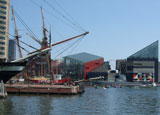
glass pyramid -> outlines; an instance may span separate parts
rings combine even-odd
[[[145,59],[143,58],[148,59],[158,59],[158,40],[153,43],[144,48],[130,56],[127,58],[141,58]]]

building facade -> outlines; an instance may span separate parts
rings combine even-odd
[[[80,53],[64,57],[64,65],[63,70],[66,77],[70,77],[73,80],[80,80],[85,79],[85,80],[93,76],[94,77],[98,76],[97,77],[102,75],[102,73],[105,75],[106,75],[107,71],[108,71],[106,66],[106,64],[107,64],[109,63],[104,63],[104,58],[102,57],[87,53],[83,52],[84,53]],[[106,72],[106,73],[104,73],[102,72]],[[94,76],[95,75],[97,76]]]
[[[126,59],[122,60],[117,60],[116,67],[117,70],[119,70],[119,73],[122,74],[126,75],[127,82],[128,81],[152,81],[159,82],[158,77],[159,76],[158,71],[158,41],[157,41],[153,43],[139,51],[134,54],[130,56]]]
[[[15,44],[16,40],[10,39],[9,42],[8,55],[8,60],[11,61],[15,60],[16,58],[16,42]]]
[[[0,0],[0,61],[3,61],[8,60],[8,41],[9,25],[9,18],[10,4],[10,0]]]

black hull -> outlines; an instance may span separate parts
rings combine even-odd
[[[26,65],[26,62],[18,62],[10,63],[12,62],[8,62],[4,63],[0,63],[0,82],[1,80],[5,83],[14,76],[22,71]]]

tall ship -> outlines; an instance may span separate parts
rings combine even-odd
[[[39,70],[38,73],[45,73],[46,75],[50,74],[50,76],[54,73],[50,71],[52,68],[50,64],[51,64],[51,57],[50,53],[51,47],[53,47],[62,43],[67,42],[76,38],[82,37],[88,34],[90,32],[85,32],[81,34],[64,40],[53,44],[51,44],[51,29],[50,32],[48,32],[45,26],[43,12],[43,10],[41,6],[42,20],[43,36],[42,41],[36,38],[32,32],[28,34],[28,35],[40,45],[40,50],[38,47],[38,49],[30,45],[28,46],[34,49],[34,51],[32,52],[28,52],[27,56],[23,57],[22,56],[21,48],[22,49],[24,48],[20,46],[19,41],[19,37],[15,19],[14,13],[14,9],[10,10],[10,0],[0,0],[0,82],[2,81],[5,83],[14,76],[19,73],[22,72],[27,73],[31,68],[31,72],[32,72],[32,68],[30,66],[30,61],[32,66],[33,66],[32,61],[33,59],[34,61],[35,57],[39,58],[40,62],[35,61],[37,62],[34,64],[40,65],[38,66]],[[10,11],[12,11],[12,19],[14,20],[15,30],[15,36],[12,37],[16,38],[13,40],[8,38],[10,37],[9,29]],[[16,44],[18,47],[19,57],[17,60],[16,57]],[[50,35],[49,34],[49,39],[47,42],[47,31]],[[23,24],[24,24],[23,20],[19,21]],[[26,65],[29,65],[29,68],[26,68]],[[27,70],[28,71],[24,72],[24,68]],[[17,14],[15,10],[15,14],[17,18]],[[43,64],[44,62],[48,64]],[[26,73],[24,76],[26,75],[27,77]],[[44,60],[43,58],[44,56]]]
[[[14,76],[19,73],[24,69],[26,65],[28,60],[34,56],[41,54],[45,52],[47,52],[52,49],[48,47],[48,48],[40,50],[30,54],[25,57],[20,56],[20,58],[16,60],[15,57],[14,50],[16,50],[13,46],[15,45],[11,43],[9,48],[9,24],[10,6],[10,0],[0,0],[0,82],[3,81],[5,83]],[[16,34],[16,36],[17,40],[18,38]],[[17,33],[16,31],[15,33]],[[10,60],[9,58],[10,56]],[[18,45],[19,47],[19,44]]]

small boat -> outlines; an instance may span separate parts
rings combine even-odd
[[[104,84],[103,89],[107,89],[106,84],[105,86]]]
[[[94,85],[94,88],[98,88],[98,86],[96,85]]]
[[[153,87],[156,87],[157,85],[154,81],[152,84]]]
[[[103,89],[108,89],[105,87],[103,87]]]

